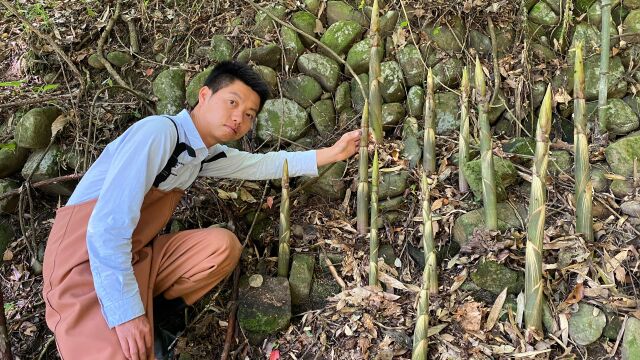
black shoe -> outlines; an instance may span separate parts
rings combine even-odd
[[[153,308],[154,314],[154,352],[156,359],[172,359],[174,354],[173,345],[176,340],[186,328],[185,317],[185,310],[187,306],[182,298],[178,298],[170,300],[165,299],[162,294],[154,298],[154,304]]]

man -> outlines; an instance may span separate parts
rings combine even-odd
[[[252,154],[225,147],[222,143],[239,139],[249,131],[268,96],[267,86],[251,68],[243,64],[225,61],[214,69],[199,92],[198,103],[190,113],[185,110],[173,117],[151,116],[137,122],[107,146],[80,182],[65,207],[59,209],[49,237],[44,259],[43,284],[47,324],[55,335],[58,349],[63,359],[153,359],[152,345],[154,341],[153,306],[168,311],[193,304],[233,270],[240,258],[241,246],[234,233],[224,229],[199,229],[157,236],[168,220],[184,192],[199,175],[257,180],[281,177],[283,160],[288,159],[290,175],[317,176],[317,167],[350,157],[357,151],[360,137],[359,130],[346,133],[332,147],[302,152],[274,152],[266,154]]]

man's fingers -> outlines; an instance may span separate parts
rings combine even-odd
[[[131,355],[130,345],[128,340],[126,337],[122,337],[118,340],[120,340],[121,348],[125,356],[128,360],[132,360]]]
[[[145,349],[149,349],[149,351],[152,347],[153,340],[152,342],[152,340],[150,328],[147,328],[146,331],[143,332]]]

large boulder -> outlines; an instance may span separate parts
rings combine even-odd
[[[336,112],[340,113],[350,108],[351,108],[351,96],[349,84],[348,82],[342,82],[337,88],[334,95],[335,109]]]
[[[404,118],[406,113],[403,104],[399,103],[386,103],[382,105],[382,113],[381,111],[382,119],[382,124],[385,129],[387,128],[394,127],[400,123]]]
[[[461,246],[466,245],[476,229],[484,228],[484,209],[480,208],[466,213],[457,218],[455,221],[453,229],[454,240]],[[517,204],[513,207],[508,203],[498,203],[496,208],[498,221],[498,230],[503,231],[510,229],[522,229],[527,216],[527,212],[524,206]]]
[[[418,48],[413,43],[405,46],[397,52],[396,57],[402,69],[406,82],[407,86],[422,85],[425,78],[425,69],[421,54]]]
[[[403,146],[401,152],[403,158],[408,161],[410,170],[416,168],[420,162],[422,154],[422,148],[419,143],[418,138],[419,129],[417,120],[413,117],[409,117],[404,120],[402,131],[402,142]]]
[[[280,65],[280,61],[282,50],[278,45],[272,44],[268,44],[254,48],[249,48],[244,50],[237,55],[237,60],[244,63],[252,62],[258,65],[268,66],[274,69],[279,69]]]
[[[272,32],[277,24],[267,13],[262,11],[258,11],[255,16],[255,25],[253,29],[253,33],[258,36],[262,37],[266,34]],[[266,10],[280,20],[284,20],[285,18],[287,9],[283,5],[277,4],[270,4],[265,7],[265,11]]]
[[[426,24],[423,29],[436,44],[438,47],[446,52],[458,52],[462,51],[462,45],[464,42],[465,36],[465,28],[461,18],[456,16],[452,21],[438,25]]]
[[[262,284],[258,287],[247,286],[240,289],[238,312],[238,322],[241,328],[249,334],[249,340],[256,344],[260,342],[269,335],[286,328],[289,324],[291,317],[291,299],[289,282],[286,278],[278,277],[274,278],[270,277],[264,277]]]
[[[624,135],[637,129],[640,125],[638,117],[631,107],[625,102],[622,99],[609,99],[605,109],[606,117],[606,124],[603,126],[611,133],[617,135]]]
[[[257,65],[253,67],[254,71],[259,74],[261,78],[265,81],[269,88],[270,94],[272,98],[278,95],[278,75],[275,70],[269,67],[261,65]]]
[[[13,140],[5,144],[0,144],[0,178],[7,177],[20,170],[26,161],[29,154],[29,150],[21,147],[18,147],[15,141]]]
[[[320,41],[330,49],[334,51],[336,54],[341,55],[346,54],[349,49],[361,36],[363,29],[357,22],[350,20],[345,21],[340,21],[333,24],[327,29],[321,38]],[[320,51],[329,55],[327,51],[322,48]]]
[[[627,42],[632,43],[640,43],[640,9],[635,9],[637,10],[633,10],[628,14],[623,23],[623,34],[626,34],[622,39]]]
[[[333,60],[323,55],[312,53],[307,53],[300,56],[298,60],[298,67],[301,72],[310,76],[317,80],[325,90],[331,92],[335,91],[338,82],[338,78],[340,73],[340,69],[337,63]]]
[[[496,193],[497,201],[503,201],[507,199],[506,188],[516,183],[518,179],[517,171],[513,164],[508,160],[493,155],[495,174]],[[462,169],[464,176],[477,199],[481,199],[483,191],[482,186],[481,159],[470,161],[463,165]]]
[[[470,46],[478,52],[482,54],[487,54],[491,52],[491,39],[486,35],[475,29],[470,31],[469,36],[469,40]]]
[[[381,76],[382,78],[380,86],[380,91],[385,103],[401,102],[406,97],[405,88],[402,70],[399,64],[394,61],[389,61],[381,63]]]
[[[277,142],[279,136],[291,141],[295,141],[303,135],[309,124],[309,120],[305,109],[290,99],[283,98],[281,99],[270,99],[266,101],[263,108],[258,115],[257,120],[257,134],[259,138],[266,141]]]
[[[163,71],[157,76],[152,85],[153,93],[158,99],[156,106],[156,110],[158,114],[176,115],[178,113],[183,109],[186,96],[185,83],[185,71],[181,69],[168,69]]]
[[[452,88],[456,87],[459,83],[462,77],[463,65],[459,59],[452,57],[443,60],[433,67],[434,85],[436,90],[440,90],[446,88],[444,87]]]
[[[294,101],[305,108],[309,106],[319,99],[322,94],[322,89],[319,83],[311,77],[306,75],[300,75],[285,80],[282,84],[282,91],[284,96]]]
[[[627,83],[624,79],[625,74],[625,70],[618,55],[610,59],[609,68],[609,72],[607,77],[608,87],[608,98],[623,98],[627,91]],[[584,63],[585,77],[585,99],[589,101],[598,99],[600,66],[600,56],[593,56],[593,57],[585,59]]]
[[[55,120],[62,112],[56,107],[33,108],[21,117],[15,128],[15,141],[18,147],[33,149],[45,148],[49,143],[52,135],[51,126]]]
[[[629,177],[633,176],[633,169],[634,159],[640,160],[640,134],[632,134],[618,140],[608,145],[605,151],[605,157],[613,172],[617,174]]]
[[[132,62],[133,60],[132,56],[128,53],[120,51],[113,51],[108,53],[105,57],[111,64],[118,68],[121,68]]]

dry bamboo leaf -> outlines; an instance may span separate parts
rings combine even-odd
[[[430,326],[427,332],[427,337],[430,337],[439,333],[449,325],[447,323],[443,323],[434,326]]]
[[[568,317],[566,313],[561,313],[563,314],[559,314],[559,323],[561,334],[562,343],[566,346],[567,346],[568,342]]]
[[[505,288],[499,295],[496,299],[488,316],[486,321],[484,331],[491,331],[498,319],[503,306],[506,299],[507,293],[507,288]]]
[[[573,304],[577,303],[583,299],[584,295],[584,287],[582,283],[578,283],[574,288],[565,301],[566,304]]]
[[[452,293],[458,289],[466,280],[468,276],[468,271],[466,267],[465,267],[463,271],[458,275],[454,278],[454,282],[451,287],[450,292]]]
[[[479,331],[481,327],[481,320],[482,316],[481,305],[479,302],[468,302],[458,307],[455,316],[456,319],[466,331]]]
[[[68,114],[63,114],[59,116],[58,116],[52,124],[51,127],[51,141],[55,138],[59,131],[61,131],[64,127],[71,119],[71,114],[67,115]]]
[[[522,327],[522,322],[524,314],[525,306],[525,302],[524,293],[521,292],[517,297],[517,309],[516,322],[518,326],[518,327]]]

